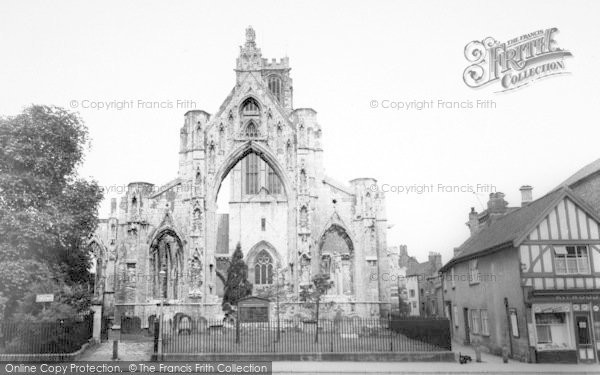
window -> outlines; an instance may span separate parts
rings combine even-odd
[[[281,192],[281,182],[279,178],[275,172],[272,168],[268,166],[267,187],[268,191],[272,194],[280,194]]]
[[[535,318],[537,337],[537,344],[546,344],[553,343],[553,332],[557,333],[560,332],[561,326],[565,326],[565,313],[536,313]]]
[[[242,114],[245,115],[259,115],[259,107],[257,102],[253,98],[249,98],[243,103],[242,110]]]
[[[412,307],[416,309],[417,308],[417,304],[416,301],[413,301],[412,303]]]
[[[453,318],[455,328],[457,328],[459,327],[458,318],[458,309],[457,305],[454,305],[453,308],[452,318]]]
[[[473,334],[479,334],[480,332],[481,320],[479,310],[472,309],[471,311],[470,309],[471,315],[471,330]]]
[[[255,138],[259,136],[258,129],[255,123],[251,121],[247,124],[244,135],[247,137]]]
[[[267,251],[263,250],[256,256],[255,273],[254,277],[256,285],[264,285],[273,283],[273,262],[272,258]]]
[[[469,280],[470,284],[480,283],[479,282],[478,260],[474,259],[469,262]]]
[[[589,254],[587,246],[583,245],[584,246],[554,246],[556,270],[557,274],[590,274]]]
[[[415,297],[415,290],[411,289],[410,292],[410,297]]]
[[[481,334],[484,335],[488,335],[489,337],[489,327],[488,314],[488,310],[486,309],[482,309],[481,311],[480,309],[481,323]]]
[[[259,190],[259,159],[258,155],[251,153],[246,158],[246,173],[245,194],[258,194]]]
[[[265,231],[266,229],[266,218],[261,218],[261,231]]]
[[[270,92],[274,95],[277,100],[277,101],[281,103],[282,99],[282,79],[277,76],[270,76],[268,79],[268,88]]]

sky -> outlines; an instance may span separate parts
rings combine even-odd
[[[241,2],[163,1],[1,1],[0,6],[0,116],[16,115],[29,104],[51,104],[77,111],[90,129],[91,146],[79,171],[81,176],[94,178],[109,191],[100,216],[108,216],[109,199],[119,187],[133,181],[146,181],[161,185],[177,177],[179,133],[185,111],[198,108],[214,114],[235,84],[234,65],[248,25],[253,25],[264,58],[289,57],[294,88],[294,106],[315,108],[323,131],[324,162],[328,175],[341,182],[360,177],[376,177],[381,190],[403,185],[402,193],[387,192],[388,246],[406,244],[411,254],[424,261],[429,251],[441,252],[444,263],[469,234],[465,223],[471,206],[480,212],[485,206],[490,189],[473,192],[448,192],[446,186],[473,187],[491,185],[497,191],[504,192],[511,207],[520,205],[520,185],[532,185],[534,198],[542,196],[580,168],[600,157],[597,111],[600,106],[600,39],[600,26],[595,18],[600,14],[599,1],[247,1]],[[565,62],[569,74],[543,79],[516,91],[497,93],[498,86],[473,89],[463,83],[463,72],[469,64],[463,53],[468,42],[491,37],[503,42],[540,29],[559,28],[555,38],[558,46],[573,53]],[[384,103],[434,100],[434,108],[418,110],[383,108]],[[454,102],[494,101],[494,108],[457,108]],[[142,102],[171,103],[171,108],[147,108]],[[91,108],[93,103],[113,103],[111,108]],[[133,101],[136,105],[118,110],[116,104]],[[416,187],[433,185],[434,189],[419,194]],[[451,102],[450,108],[438,108],[438,101]]]

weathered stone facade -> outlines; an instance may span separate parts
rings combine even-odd
[[[312,276],[320,272],[329,272],[334,285],[327,299],[352,305],[351,311],[358,315],[386,314],[386,310],[380,302],[389,302],[389,288],[382,287],[381,275],[388,262],[378,260],[386,258],[386,217],[384,195],[371,187],[377,181],[369,177],[352,180],[349,186],[335,182],[325,175],[322,156],[321,129],[314,110],[309,108],[293,108],[293,92],[288,58],[269,61],[263,58],[255,43],[254,31],[249,27],[236,64],[236,84],[214,115],[201,110],[187,111],[181,133],[179,172],[176,179],[159,188],[144,182],[130,183],[118,206],[113,200],[110,218],[102,221],[90,243],[97,257],[97,297],[102,298],[109,315],[114,304],[122,314],[139,316],[144,327],[162,297],[166,295],[168,314],[184,313],[191,316],[213,318],[221,313],[221,296],[229,258],[239,240],[250,269],[250,281],[270,284],[282,279],[289,296],[297,296],[303,283],[309,283]],[[230,214],[224,217],[217,212],[217,196],[227,175],[231,175]],[[248,165],[242,162],[252,153],[261,159],[260,177],[248,195]],[[278,181],[276,190],[267,180],[274,174]],[[267,273],[267,281],[259,276]]]

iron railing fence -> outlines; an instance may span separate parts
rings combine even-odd
[[[38,354],[61,353],[71,353],[76,351],[93,336],[93,314],[88,314],[75,320],[51,322],[30,322],[8,321],[0,323],[0,353],[19,354]]]
[[[359,318],[347,319],[310,321],[297,319],[291,320],[227,323],[202,319],[196,320],[186,318],[180,322],[164,319],[162,330],[162,353],[169,354],[212,353],[335,353],[378,352],[434,352],[451,350],[449,324],[447,319],[373,319]],[[155,336],[155,348],[158,349],[158,332]]]

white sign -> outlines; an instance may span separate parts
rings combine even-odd
[[[47,302],[53,302],[54,300],[54,295],[52,294],[37,294],[36,297],[36,302],[40,303]]]

